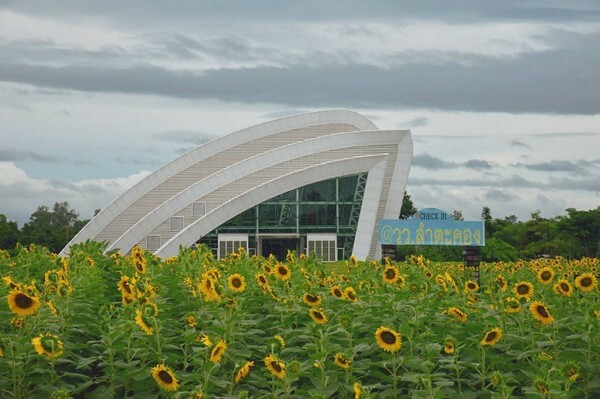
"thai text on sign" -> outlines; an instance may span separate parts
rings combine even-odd
[[[378,232],[378,241],[380,245],[432,245],[465,246],[485,246],[484,221],[455,221],[448,213],[436,208],[426,208],[416,213],[414,217],[405,220],[391,219],[380,220]]]

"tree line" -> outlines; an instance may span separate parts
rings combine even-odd
[[[52,208],[44,205],[39,206],[35,212],[31,215],[29,221],[19,228],[17,223],[9,220],[4,214],[0,214],[0,249],[13,251],[19,246],[26,246],[30,244],[34,244],[47,247],[52,252],[57,253],[61,251],[64,247],[73,237],[80,230],[86,225],[89,220],[79,220],[79,214],[73,209],[71,209],[68,202],[56,202]],[[96,210],[96,215],[99,211],[100,210]]]
[[[519,259],[529,259],[560,256],[570,259],[586,257],[600,257],[600,207],[587,211],[570,208],[566,209],[566,215],[552,218],[543,218],[539,210],[532,213],[530,220],[520,221],[513,215],[502,218],[494,218],[489,207],[483,206],[481,217],[485,225],[486,245],[482,249],[481,258],[485,261],[515,261]],[[79,220],[79,214],[69,206],[68,202],[56,202],[52,208],[42,205],[31,215],[29,221],[19,228],[17,223],[9,220],[4,214],[0,214],[0,248],[14,253],[19,246],[34,244],[47,247],[53,252],[58,253],[89,220]],[[400,259],[413,254],[422,254],[429,259],[436,261],[460,261],[462,257],[462,247],[425,246],[400,246],[397,252]],[[417,212],[410,196],[405,192],[400,218],[408,218]],[[462,212],[456,209],[451,216],[457,220],[462,220]]]

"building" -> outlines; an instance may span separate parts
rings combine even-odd
[[[412,138],[409,130],[379,130],[364,116],[346,109],[315,112],[282,118],[235,132],[201,145],[164,165],[117,198],[90,221],[62,251],[60,255],[68,255],[69,245],[87,240],[106,241],[109,245],[107,249],[127,253],[136,244],[162,257],[177,255],[180,246],[191,246],[198,242],[208,244],[220,257],[242,246],[251,254],[284,256],[288,249],[306,253],[312,252],[326,260],[346,258],[353,254],[360,259],[380,257],[381,253],[377,245],[377,222],[382,219],[398,218],[412,157]]]

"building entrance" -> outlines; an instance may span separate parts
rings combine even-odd
[[[300,238],[296,236],[291,237],[287,236],[259,236],[257,242],[259,250],[260,250],[259,255],[266,257],[272,254],[277,260],[282,261],[286,260],[287,251],[295,251],[298,255],[300,252]]]

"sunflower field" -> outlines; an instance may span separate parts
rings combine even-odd
[[[23,247],[15,257],[0,250],[0,288],[4,301],[0,308],[0,398],[468,398],[600,398],[600,298],[597,278],[600,259],[569,260],[562,258],[481,265],[479,282],[461,263],[435,263],[415,255],[405,262],[358,262],[353,258],[339,269],[309,257],[289,253],[286,261],[249,256],[242,250],[218,261],[206,247],[182,249],[177,257],[162,260],[136,247],[130,255],[103,254],[104,244],[89,242],[71,247],[71,258],[61,258],[38,246]]]

